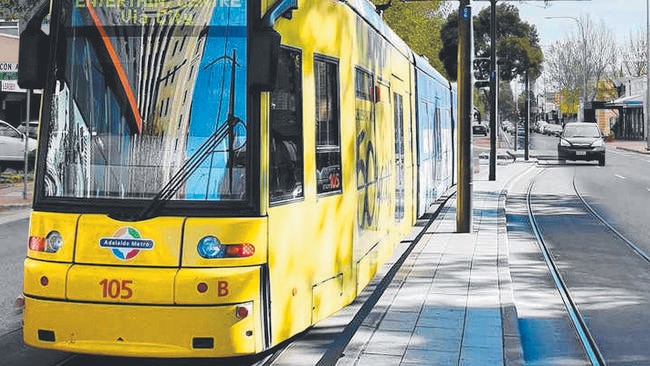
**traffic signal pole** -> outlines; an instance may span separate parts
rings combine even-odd
[[[458,165],[457,214],[457,233],[470,233],[472,228],[472,165],[471,161],[472,145],[471,137],[472,95],[472,16],[470,0],[461,0],[459,8],[458,67],[457,75],[458,95]]]

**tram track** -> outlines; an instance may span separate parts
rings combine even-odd
[[[586,200],[583,195],[581,195],[576,186],[575,179],[573,181],[573,187],[576,195],[584,205],[591,214],[605,226],[615,235],[620,239],[630,248],[638,255],[646,261],[650,263],[650,255],[644,251],[630,240],[624,235],[605,220]]]
[[[541,225],[536,214],[534,188],[540,176],[547,169],[541,169],[529,182],[525,192],[525,204],[529,222],[535,239],[554,283],[566,308],[568,316],[591,364],[596,365],[606,365],[608,360],[596,341],[595,335],[603,338],[603,331],[602,326],[591,329],[588,325],[587,319],[594,315],[593,310],[587,310],[587,306],[583,303],[586,297],[577,298],[571,294],[571,284],[566,281],[560,270],[567,271],[567,258],[558,258],[562,255],[556,252],[557,241],[551,247],[544,236],[543,224]],[[613,240],[622,243],[641,259],[646,263],[650,262],[650,255],[643,250],[608,222],[588,201],[586,196],[580,192],[576,183],[576,175],[574,174],[570,185],[572,192],[575,196],[576,212],[580,211],[592,219],[597,228],[599,225],[602,231],[611,233]],[[585,309],[581,312],[579,305],[585,305]],[[589,317],[585,316],[584,312],[592,312]],[[569,232],[565,235],[574,235]],[[571,238],[575,241],[581,239]],[[561,259],[561,264],[557,263]],[[565,272],[565,276],[570,274]]]
[[[549,270],[556,287],[566,307],[570,320],[576,331],[580,341],[592,365],[606,365],[605,360],[587,326],[584,318],[570,294],[568,286],[563,279],[559,269],[543,237],[538,223],[533,212],[532,195],[532,190],[536,180],[535,178],[545,170],[540,170],[536,176],[529,183],[526,193],[526,205],[529,221],[535,238],[539,247],[544,260]]]

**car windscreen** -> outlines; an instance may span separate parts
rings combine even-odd
[[[564,130],[563,137],[573,137],[596,138],[600,138],[600,131],[596,125],[591,126],[587,125],[583,126],[573,125],[567,125]]]

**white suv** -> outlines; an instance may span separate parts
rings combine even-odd
[[[35,139],[29,138],[5,121],[0,120],[0,164],[8,162],[15,162],[24,161],[25,145],[25,140],[27,137],[27,151],[31,152],[35,150],[37,146],[37,143]]]

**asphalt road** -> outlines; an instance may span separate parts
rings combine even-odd
[[[0,278],[3,278],[0,282],[0,335],[21,328],[21,318],[19,309],[16,308],[16,299],[22,294],[23,274],[23,262],[25,258],[27,245],[28,219],[24,219],[13,221],[0,225]]]
[[[643,155],[615,150],[608,150],[606,167],[598,167],[596,163],[573,162],[558,164],[552,159],[542,161],[544,169],[534,180],[531,199],[534,213],[545,241],[578,308],[584,317],[593,336],[608,365],[650,364],[650,341],[647,336],[650,326],[650,263],[638,255],[593,216],[577,196],[576,191],[603,217],[620,232],[643,250],[650,251],[650,228],[647,222],[647,208],[650,204],[650,159]],[[533,140],[539,147],[551,151],[557,139],[538,136]],[[547,334],[549,338],[557,337],[559,327]],[[523,277],[512,276],[514,281],[524,281]],[[576,355],[567,352],[561,356],[570,358]],[[543,339],[539,333],[536,339]]]

